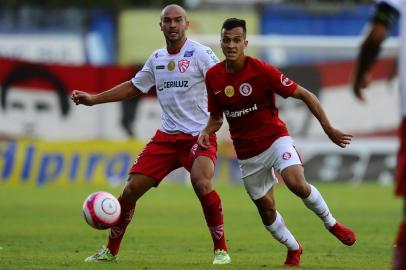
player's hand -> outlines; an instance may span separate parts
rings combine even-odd
[[[199,134],[199,136],[197,142],[200,148],[201,147],[203,149],[208,149],[210,146],[210,141],[209,134],[203,131]]]
[[[331,127],[325,130],[325,131],[328,136],[332,142],[333,142],[340,147],[343,148],[350,144],[353,136],[349,134],[346,134],[337,129]]]
[[[356,98],[360,100],[361,101],[365,101],[364,95],[363,94],[363,90],[368,87],[368,86],[370,82],[370,76],[367,74],[365,75],[359,79],[354,81],[353,88],[353,93],[355,94]]]
[[[77,90],[74,90],[71,95],[71,98],[73,102],[77,105],[82,104],[88,106],[90,106],[94,105],[92,98],[92,95],[89,94],[85,92]]]

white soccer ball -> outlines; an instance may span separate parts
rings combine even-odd
[[[121,212],[121,208],[119,203],[117,199],[111,194],[107,192],[99,191],[91,194],[87,197],[83,204],[83,211],[84,217],[87,223],[93,228],[101,230],[109,228],[116,224],[119,220]]]

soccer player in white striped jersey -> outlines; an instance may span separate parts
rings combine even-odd
[[[357,67],[354,73],[353,91],[357,98],[362,101],[364,100],[363,90],[368,86],[369,80],[369,73],[378,56],[383,42],[388,35],[389,31],[395,24],[400,23],[400,46],[398,62],[399,64],[399,73],[401,100],[401,121],[399,130],[400,142],[400,147],[397,157],[397,161],[395,183],[395,194],[403,199],[403,213],[402,220],[399,226],[398,233],[395,241],[395,245],[392,270],[402,270],[406,269],[406,73],[406,0],[377,0],[375,12],[372,18],[370,27],[360,48],[357,63]]]
[[[75,103],[90,106],[102,103],[120,101],[146,93],[155,86],[158,99],[162,109],[161,126],[154,136],[137,158],[129,173],[129,179],[118,199],[121,205],[122,213],[119,223],[110,229],[107,247],[103,247],[99,252],[85,260],[89,262],[98,261],[115,261],[120,245],[126,229],[133,216],[136,202],[143,194],[153,187],[157,187],[162,179],[172,171],[180,167],[186,168],[191,174],[191,181],[195,192],[201,203],[203,211],[213,242],[214,257],[213,264],[227,264],[231,262],[224,235],[223,215],[221,201],[211,182],[213,176],[217,147],[215,135],[210,138],[213,147],[206,149],[199,148],[196,143],[200,131],[205,125],[209,115],[207,109],[207,92],[205,88],[204,77],[207,70],[219,61],[211,49],[187,38],[185,33],[189,25],[185,10],[177,5],[168,5],[161,12],[160,27],[165,37],[167,47],[159,49],[152,53],[142,69],[133,78],[99,94],[92,95],[82,91],[75,90],[72,94],[72,99]]]

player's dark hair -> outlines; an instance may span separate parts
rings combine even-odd
[[[229,18],[224,21],[222,27],[222,31],[223,29],[228,30],[230,30],[237,27],[241,27],[243,29],[244,37],[246,36],[246,21],[242,19],[234,18]]]

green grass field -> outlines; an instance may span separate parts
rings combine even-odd
[[[143,269],[281,269],[286,253],[285,248],[274,240],[263,227],[255,208],[240,185],[218,185],[217,189],[222,197],[225,216],[225,227],[232,260],[232,265],[212,266],[211,240],[199,204],[190,187],[178,184],[163,183],[160,187],[149,192],[138,203],[135,216],[128,229],[122,245],[118,263],[108,264],[85,264],[83,259],[98,250],[106,241],[106,231],[98,231],[91,228],[84,221],[81,210],[83,201],[91,192],[98,190],[108,190],[117,196],[122,188],[64,187],[31,188],[25,187],[0,187],[0,269]],[[277,187],[276,192],[277,205],[291,231],[302,244],[304,250],[301,269],[379,270],[389,269],[392,253],[392,246],[400,216],[401,202],[392,195],[392,188],[369,184],[356,187],[348,184],[317,184],[336,218],[350,226],[357,232],[358,242],[352,247],[344,246],[325,230],[320,220],[283,186]]]

